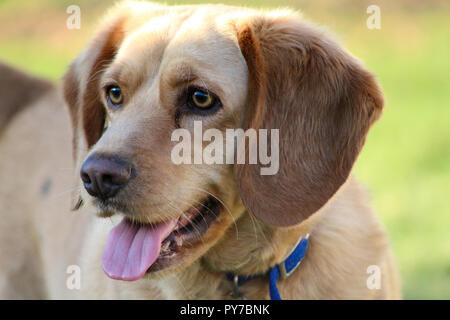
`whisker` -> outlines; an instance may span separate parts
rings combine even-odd
[[[166,195],[160,194],[169,202],[169,206],[173,207],[172,208],[172,209],[176,209],[180,212],[183,217],[187,219],[188,218],[185,214],[183,210],[177,206],[169,199],[165,196]],[[199,229],[193,224],[192,224],[196,232],[203,243],[204,243],[204,241],[202,237],[201,238],[201,233]],[[201,212],[197,209],[197,210],[201,216]]]
[[[223,201],[216,196],[210,192],[206,190],[199,187],[184,185],[177,184],[177,187],[186,188],[188,188],[204,192],[213,197],[223,205],[223,206],[227,211],[231,217],[233,221],[236,231],[237,239],[238,241],[238,228],[235,219],[230,210]]]
[[[266,243],[268,241],[265,234],[261,229],[261,225],[257,223],[257,222],[254,216],[250,213],[248,213],[252,222],[255,238],[255,244],[259,243],[258,242],[258,230],[256,229],[259,229],[259,234],[261,234]]]
[[[205,223],[207,223],[204,216],[201,211],[197,208],[192,206],[188,201],[184,201],[180,199],[177,200],[188,204],[189,206],[194,208],[199,214],[202,218]],[[201,237],[201,234],[199,230],[195,227],[195,224],[192,224],[194,228],[196,228],[197,234],[198,232],[199,237]],[[200,202],[193,200],[194,201],[201,204]],[[203,238],[201,238],[202,240],[202,242],[204,242]],[[185,214],[184,217],[186,217]],[[216,215],[215,215],[216,217],[218,216]],[[204,204],[203,206],[205,207]],[[209,207],[208,209],[210,210]]]
[[[59,198],[75,191],[80,191],[81,193],[81,186],[76,186],[58,193],[51,196],[50,198],[51,200],[55,200]]]
[[[191,200],[205,208],[217,218],[218,217],[216,213],[213,211],[207,206],[200,202],[196,200]],[[196,210],[200,212],[200,214],[205,222],[206,224],[206,221],[203,214],[197,209]],[[188,201],[184,201],[184,202],[189,204],[189,202]]]

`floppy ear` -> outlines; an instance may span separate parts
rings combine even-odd
[[[100,138],[103,130],[105,118],[105,112],[99,96],[99,81],[104,69],[113,59],[123,39],[123,32],[122,27],[125,19],[125,15],[121,15],[110,20],[102,30],[98,33],[87,47],[72,64],[64,77],[64,96],[69,109],[73,130],[73,154],[75,162],[75,188],[72,197],[72,209],[75,210],[79,208],[82,203],[79,190],[79,170],[82,162],[88,151]]]
[[[324,206],[346,180],[363,145],[370,126],[380,116],[383,103],[382,95],[373,75],[364,69],[359,62],[317,29],[299,21],[300,19],[291,14],[284,16],[264,16],[256,17],[238,28],[238,42],[249,69],[249,82],[248,103],[243,119],[243,129],[279,129],[279,172],[274,175],[260,175],[261,165],[235,165],[235,175],[243,203],[254,215],[270,225],[289,226],[299,223]]]

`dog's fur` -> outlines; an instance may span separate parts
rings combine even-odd
[[[13,90],[1,91],[0,142],[0,205],[2,217],[0,225],[0,297],[5,298],[111,298],[230,299],[231,284],[224,276],[226,270],[245,275],[262,273],[283,259],[300,237],[310,233],[310,244],[304,261],[288,279],[279,281],[280,295],[286,299],[395,299],[401,296],[393,260],[385,232],[371,210],[368,197],[350,173],[370,126],[381,114],[383,99],[373,75],[325,33],[291,12],[264,12],[221,6],[168,7],[143,3],[126,3],[112,11],[93,40],[71,66],[64,79],[63,87],[51,87],[48,83],[27,77],[3,66],[0,75],[0,90],[14,82]],[[205,192],[215,194],[223,203],[222,212],[197,244],[189,248],[167,269],[154,272],[133,283],[108,279],[102,270],[100,258],[108,232],[119,219],[117,208],[134,220],[151,223],[175,217],[198,201],[204,200]],[[177,126],[192,128],[193,119],[202,120],[206,128],[280,128],[280,171],[274,176],[260,176],[259,165],[175,165],[170,161],[171,133]],[[114,154],[129,160],[137,167],[138,175],[116,197],[117,207],[102,208],[81,187],[79,172],[83,160],[93,153]],[[178,113],[177,98],[188,85],[205,86],[221,98],[224,107],[214,114],[202,117]],[[106,109],[102,87],[113,81],[119,83],[125,92],[125,107],[115,112]],[[240,289],[249,300],[269,298],[267,278],[259,278],[243,284]],[[66,285],[69,265],[81,266],[81,290],[69,290]],[[369,289],[367,268],[373,264],[381,268],[381,288]],[[13,111],[27,107],[13,117]]]

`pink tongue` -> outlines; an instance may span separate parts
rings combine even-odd
[[[102,256],[102,263],[104,271],[110,278],[120,280],[133,281],[142,277],[159,256],[162,241],[171,233],[177,222],[177,218],[168,222],[159,224],[155,226],[140,226],[133,224],[125,219],[123,219],[120,224],[113,228],[109,233],[105,249]]]

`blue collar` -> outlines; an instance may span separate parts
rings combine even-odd
[[[271,300],[282,300],[277,285],[278,278],[285,279],[291,275],[299,265],[305,255],[308,244],[309,233],[305,237],[301,238],[294,248],[282,262],[270,268],[267,273],[247,276],[240,276],[230,272],[226,274],[227,279],[233,282],[233,287],[232,296],[235,298],[246,298],[238,291],[238,286],[250,280],[265,276],[268,272],[269,276],[269,287]]]

